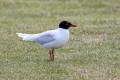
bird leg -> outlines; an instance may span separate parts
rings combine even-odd
[[[54,62],[54,47],[52,50],[52,59]]]
[[[49,50],[50,58],[51,61],[54,61],[54,48],[51,50]]]
[[[51,61],[52,59],[52,55],[51,50],[49,50],[50,58]]]

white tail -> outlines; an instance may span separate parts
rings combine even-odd
[[[15,33],[24,40],[29,40],[30,34],[26,34],[20,33]]]

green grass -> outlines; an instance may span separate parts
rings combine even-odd
[[[120,0],[0,0],[0,80],[120,80]],[[51,62],[47,61],[49,57],[48,51],[37,44],[31,42],[23,41],[15,35],[17,32],[26,33],[39,33],[50,29],[54,29],[58,27],[59,22],[63,20],[67,20],[73,23],[78,25],[79,27],[70,29],[71,36],[69,42],[62,48],[56,49],[55,56],[55,61]]]

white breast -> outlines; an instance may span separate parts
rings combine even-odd
[[[56,30],[54,38],[57,39],[55,41],[44,45],[43,47],[50,49],[54,48],[58,48],[64,46],[65,44],[69,39],[69,31],[65,29],[60,28]]]

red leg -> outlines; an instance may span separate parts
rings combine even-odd
[[[51,50],[49,50],[50,58],[51,61],[52,59],[52,55]]]
[[[52,59],[54,62],[54,47],[52,50]]]

